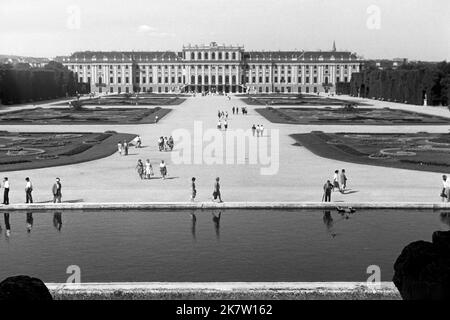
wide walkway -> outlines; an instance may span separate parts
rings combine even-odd
[[[255,112],[253,106],[247,106],[249,112],[247,116],[239,115],[232,115],[231,109],[234,105],[241,107],[246,105],[235,96],[230,100],[222,96],[202,97],[197,96],[177,106],[170,106],[173,110],[157,124],[141,125],[103,125],[91,126],[85,125],[63,126],[1,126],[0,130],[19,131],[41,131],[64,132],[113,130],[141,135],[145,149],[130,149],[130,156],[122,157],[117,154],[106,158],[85,163],[60,167],[2,173],[3,176],[8,176],[11,182],[10,198],[12,203],[24,202],[25,177],[30,176],[34,185],[34,198],[37,203],[51,200],[51,188],[55,178],[60,176],[63,186],[63,200],[74,202],[114,202],[187,201],[190,197],[190,180],[194,175],[197,179],[198,201],[208,201],[211,197],[215,176],[221,177],[222,195],[224,201],[320,201],[322,196],[322,186],[326,179],[331,179],[335,169],[346,168],[350,193],[345,195],[334,192],[331,200],[352,202],[361,201],[394,201],[435,202],[440,201],[439,196],[441,180],[440,174],[347,163],[321,158],[302,147],[294,146],[294,141],[288,134],[308,132],[312,130],[358,132],[448,132],[450,126],[400,126],[394,127],[372,126],[311,126],[272,124]],[[253,124],[263,124],[266,129],[266,134],[271,135],[270,129],[279,129],[279,172],[274,175],[260,175],[260,166],[244,164],[203,165],[173,164],[170,152],[159,152],[156,141],[159,136],[170,136],[174,130],[182,128],[192,133],[194,121],[201,121],[204,130],[217,127],[217,113],[219,109],[229,112],[229,129],[248,129]],[[159,172],[158,164],[162,160],[166,160],[170,179],[164,180],[158,179],[140,180],[134,168],[138,159],[150,159],[158,176]],[[427,107],[425,111],[443,115],[444,111]],[[398,107],[417,108],[391,103],[390,107]],[[383,103],[369,101],[383,107]]]

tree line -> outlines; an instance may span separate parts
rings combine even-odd
[[[79,83],[77,78],[74,73],[59,63],[53,61],[41,68],[32,68],[27,64],[21,63],[13,65],[9,64],[0,64],[0,102],[5,105],[14,104],[26,103],[65,97],[74,96],[78,93],[81,94],[89,93],[89,86],[84,83]]]
[[[437,63],[410,63],[402,65],[394,69],[387,69],[381,70],[372,65],[367,66],[362,72],[352,74],[351,80],[349,84],[337,83],[336,88],[336,94],[348,94],[352,96],[411,104],[423,105],[425,97],[428,105],[437,106],[439,105],[448,106],[450,97],[450,63],[444,62]]]

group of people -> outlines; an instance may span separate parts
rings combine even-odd
[[[347,185],[347,179],[348,181],[345,171],[345,169],[342,169],[340,173],[339,170],[335,170],[332,184],[330,180],[327,180],[323,187],[323,191],[322,202],[331,202],[331,193],[336,190],[342,193],[344,193],[345,190]]]
[[[244,116],[245,115],[248,113],[247,108],[248,107],[243,106],[245,107],[241,107],[241,112]],[[235,114],[239,114],[239,107],[232,107],[232,113]]]
[[[252,133],[254,137],[256,135],[257,137],[262,136],[263,136],[264,130],[264,126],[262,125],[257,124],[259,125],[257,125],[253,124],[252,129]]]
[[[143,179],[151,179],[151,177],[154,176],[153,166],[148,158],[144,164],[141,159],[139,159],[136,166],[136,169],[140,178]],[[167,175],[168,175],[167,170],[167,166],[163,159],[161,162],[159,166],[162,179],[166,179]]]
[[[52,188],[53,199],[53,203],[61,203],[62,195],[62,186],[60,178],[56,178],[56,180]],[[10,205],[9,195],[11,187],[10,181],[9,181],[8,177],[4,177],[1,187],[3,188],[3,200],[2,205]],[[25,181],[25,203],[33,203],[33,198],[32,194],[33,190],[33,185],[30,178],[26,176]]]
[[[174,141],[172,136],[169,137],[169,138],[161,136],[158,140],[158,147],[160,152],[165,151],[172,151],[174,147]]]
[[[120,155],[127,156],[129,151],[129,143],[125,140],[122,142],[118,142],[118,151]]]
[[[223,201],[221,197],[220,182],[220,178],[218,177],[216,177],[213,189],[212,200],[212,201],[216,201],[216,200],[220,203],[224,202]],[[191,187],[191,201],[195,201],[195,199],[197,195],[196,182],[196,178],[194,177],[192,177],[191,182],[192,180]]]

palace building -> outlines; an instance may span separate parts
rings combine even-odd
[[[91,92],[108,93],[152,92],[157,93],[205,92],[244,93],[301,93],[334,92],[336,82],[349,82],[353,73],[360,71],[363,61],[354,53],[347,51],[337,51],[334,44],[331,51],[245,51],[243,46],[225,46],[213,42],[208,45],[183,46],[181,52],[94,52],[88,51],[75,53],[70,56],[57,58],[57,60],[77,74],[79,81],[91,84]]]

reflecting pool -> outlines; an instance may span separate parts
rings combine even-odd
[[[168,281],[364,281],[370,276],[366,271],[371,264],[381,267],[382,281],[391,281],[393,273],[393,263],[405,245],[416,240],[431,240],[432,231],[450,229],[449,218],[436,211],[402,210],[359,210],[354,213],[340,213],[336,211],[304,210],[292,210],[286,211],[268,210],[131,211],[66,211],[44,212],[0,212],[0,279],[13,275],[24,274],[36,276],[47,282],[65,282],[70,275],[66,273],[68,267],[75,265],[81,269],[81,282]]]

